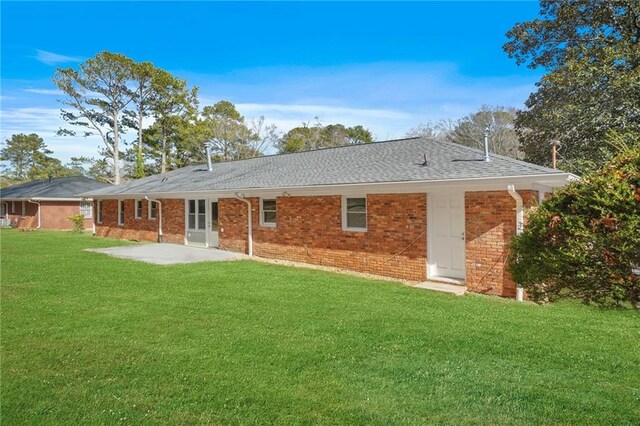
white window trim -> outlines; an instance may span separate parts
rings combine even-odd
[[[102,224],[103,220],[102,219],[103,212],[102,211],[102,202],[101,200],[97,200],[96,203],[96,223],[101,224]]]
[[[134,203],[134,218],[137,219],[141,219],[142,217],[142,208],[143,204],[141,199],[136,199]],[[140,210],[138,213],[138,204],[140,206]]]
[[[124,226],[124,221],[122,217],[122,213],[124,205],[124,200],[118,200],[118,212],[117,222],[118,226]]]
[[[148,220],[155,220],[157,219],[158,211],[158,205],[156,202],[156,217],[152,217],[151,214],[151,207],[153,202],[154,204],[154,201],[150,200],[148,200],[148,217],[147,215]]]
[[[21,210],[21,217],[26,217],[26,202],[24,201],[22,201]]]
[[[265,199],[261,198],[260,199],[260,226],[264,227],[268,227],[275,228],[277,224],[277,197],[273,197],[275,198],[266,198],[266,200],[274,200],[276,203],[276,222],[270,223],[272,222],[264,222],[264,212],[263,203]]]
[[[79,213],[83,215],[85,219],[89,219],[93,218],[93,203],[89,201],[81,201],[79,204]],[[86,203],[89,207],[89,214],[87,215],[85,215],[84,216],[82,207],[83,203]]]
[[[366,195],[343,195],[341,203],[342,215],[342,230],[350,232],[367,232],[368,228],[368,216],[367,199]],[[347,226],[347,199],[352,198],[365,198],[365,222],[366,224],[364,228],[360,228],[350,227]]]

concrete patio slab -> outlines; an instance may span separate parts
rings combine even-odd
[[[132,246],[103,248],[99,249],[87,249],[86,251],[101,253],[116,257],[140,261],[154,264],[163,265],[183,264],[210,261],[228,261],[248,258],[246,254],[237,253],[211,248],[205,248],[193,247],[175,244],[159,244],[155,243]]]

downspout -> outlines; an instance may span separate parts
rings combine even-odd
[[[38,224],[36,228],[36,229],[40,229],[41,227],[41,206],[40,202],[32,200],[26,200],[30,203],[39,205],[38,206],[37,219]]]
[[[521,196],[517,192],[513,184],[509,184],[507,188],[509,193],[516,202],[516,235],[520,235],[522,233],[524,225],[524,217],[523,200]],[[524,298],[524,291],[522,287],[518,286],[516,289],[516,299],[518,302],[522,302]]]
[[[162,221],[162,202],[157,199],[150,199],[147,195],[143,198],[148,201],[155,202],[158,204],[158,237],[157,242],[162,244],[163,240]]]
[[[253,255],[253,250],[252,227],[252,209],[251,202],[245,198],[243,194],[237,193],[236,192],[235,197],[239,200],[244,202],[247,204],[248,212],[248,224],[247,222],[248,230],[247,242],[248,246],[248,255],[251,256]]]

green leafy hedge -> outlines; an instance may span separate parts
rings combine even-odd
[[[624,152],[600,170],[568,185],[528,214],[528,222],[522,234],[514,238],[510,258],[510,270],[515,281],[527,290],[529,296],[536,302],[556,300],[560,298],[579,298],[585,303],[593,303],[603,306],[621,306],[629,302],[636,308],[640,309],[640,214],[640,149],[634,148]]]

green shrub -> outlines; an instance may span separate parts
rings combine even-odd
[[[515,281],[527,290],[530,297],[537,302],[552,301],[562,298],[579,298],[585,303],[594,303],[601,306],[620,306],[630,302],[635,308],[640,309],[640,249],[640,149],[636,148],[625,151],[600,170],[568,185],[536,209],[529,212],[527,224],[522,234],[514,238],[510,259],[510,270]]]
[[[84,215],[82,214],[76,214],[66,217],[69,221],[73,222],[74,226],[73,231],[76,232],[80,232],[84,230]]]

